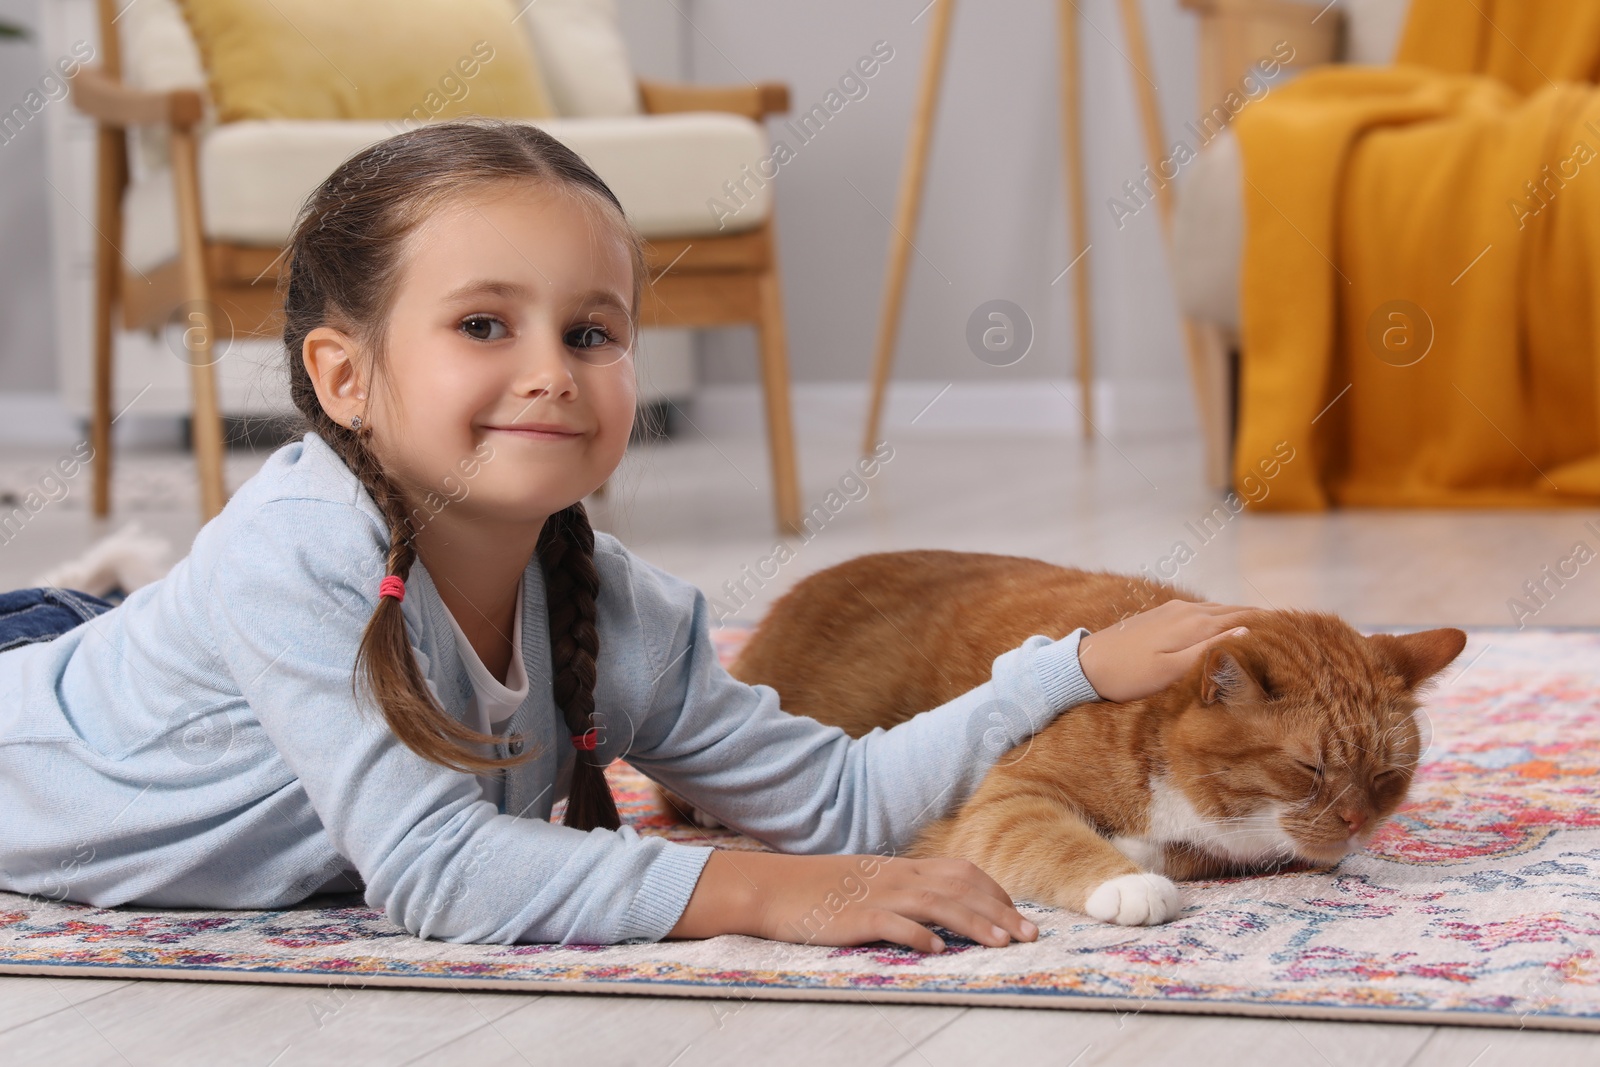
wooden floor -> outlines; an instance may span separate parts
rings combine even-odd
[[[791,542],[795,558],[759,587],[748,577],[774,548],[766,454],[758,439],[700,437],[692,431],[681,441],[635,449],[592,512],[597,527],[612,531],[645,559],[698,584],[738,618],[752,618],[799,577],[863,552],[923,546],[1023,554],[1075,565],[1162,574],[1220,600],[1334,610],[1365,624],[1516,625],[1507,603],[1581,539],[1598,542],[1583,526],[1596,512],[1356,512],[1321,515],[1245,515],[1199,525],[1218,500],[1198,487],[1199,459],[1191,440],[1101,440],[1091,448],[1069,439],[903,435],[892,440],[894,456],[873,479],[842,485],[844,503],[809,540]],[[1106,1064],[1508,1067],[1600,1064],[1600,1036],[1514,1030],[1133,1013],[567,995],[546,996],[77,979],[0,978],[0,1064],[273,1064],[637,1064],[647,1066],[769,1063],[1091,1065]],[[192,497],[179,458],[151,453],[123,459],[118,517],[108,526],[87,520],[84,484],[42,511],[0,552],[0,589],[18,586],[131,517],[185,545],[195,532]],[[855,461],[851,439],[806,434],[801,456],[805,506],[822,503]],[[1527,619],[1531,625],[1600,625],[1600,568],[1585,568]],[[0,489],[57,459],[52,453],[0,453]],[[236,487],[264,457],[235,454],[229,483]],[[1179,567],[1173,550],[1180,541],[1193,555]],[[748,594],[724,590],[742,579]]]
[[[907,1067],[1045,1064],[1066,1067],[1118,1064],[1183,1067],[1237,1067],[1244,1064],[1325,1067],[1591,1067],[1600,1061],[1600,1036],[1540,1031],[1137,1013],[755,1001],[595,995],[525,995],[397,990],[335,991],[310,987],[79,979],[0,978],[0,1061],[8,1065],[227,1065],[470,1064],[481,1067],[563,1064],[695,1067],[834,1063]]]

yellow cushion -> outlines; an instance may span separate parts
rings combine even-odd
[[[219,121],[278,118],[412,120],[412,124],[466,114],[538,118],[556,115],[527,37],[512,20],[517,14],[510,0],[180,0],[203,59]]]

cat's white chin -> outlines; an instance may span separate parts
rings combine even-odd
[[[1170,880],[1158,874],[1141,873],[1116,877],[1104,882],[1090,893],[1085,905],[1085,913],[1098,920],[1121,925],[1151,925],[1165,923],[1176,917],[1181,909],[1179,888]]]

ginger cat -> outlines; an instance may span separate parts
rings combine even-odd
[[[1217,644],[1185,679],[1150,698],[1123,704],[1102,701],[1071,708],[1002,756],[963,805],[922,829],[909,854],[966,858],[990,874],[1009,894],[1126,926],[1167,922],[1181,910],[1175,881],[1272,870],[1291,861],[1326,866],[1366,844],[1377,825],[1403,802],[1420,753],[1416,690],[1459,655],[1466,637],[1458,628],[1365,637],[1330,613],[1264,610],[1243,620],[1250,633]],[[1204,599],[1143,578],[1065,568],[1028,558],[944,551],[907,551],[862,556],[808,577],[773,605],[729,672],[747,683],[771,685],[785,710],[839,726],[853,737],[901,722],[989,680],[994,658],[1039,632],[1056,639],[1081,625],[1093,632],[1170,599]],[[667,806],[709,826],[715,823],[663,790]]]

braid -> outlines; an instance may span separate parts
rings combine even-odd
[[[490,772],[531,759],[537,752],[531,747],[522,756],[499,759],[481,756],[462,746],[468,744],[492,745],[502,739],[469,729],[435,702],[412,652],[400,600],[381,596],[363,634],[351,687],[364,680],[396,736],[417,754],[451,768],[471,773]],[[365,444],[370,428],[357,432],[335,422],[318,408],[310,417],[313,430],[323,437],[364,485],[384,515],[391,537],[384,573],[406,579],[416,558],[413,528],[405,500]]]
[[[571,735],[581,735],[594,727],[594,692],[599,639],[595,624],[599,579],[593,560],[594,534],[581,500],[548,518],[536,545],[545,579],[552,659],[554,697]],[[586,830],[599,826],[617,830],[621,820],[602,767],[584,749],[577,749],[564,824]]]

